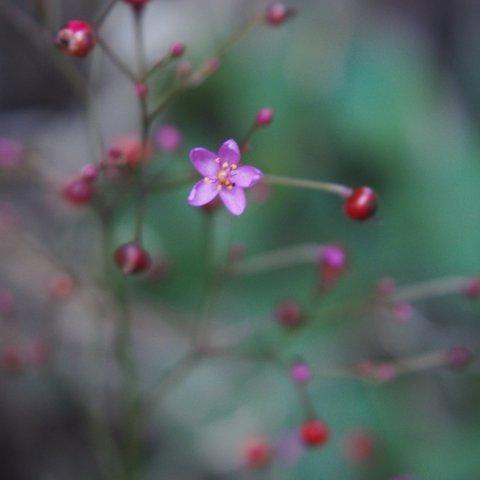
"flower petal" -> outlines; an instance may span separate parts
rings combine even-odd
[[[245,209],[246,205],[246,197],[244,192],[242,188],[238,187],[235,187],[231,190],[223,188],[220,192],[220,197],[228,210],[234,215],[241,215]]]
[[[191,150],[190,155],[190,159],[192,163],[195,168],[201,175],[214,178],[219,170],[219,165],[216,161],[218,155],[204,148],[196,148]]]
[[[218,154],[222,162],[226,162],[230,164],[238,164],[241,160],[241,156],[239,147],[235,140],[231,139],[225,142],[220,148]]]
[[[205,182],[205,180],[201,180],[195,184],[189,195],[188,199],[188,203],[192,206],[200,206],[204,205],[208,203],[216,197],[219,191],[217,188],[217,182]]]
[[[246,165],[247,166],[242,166],[232,172],[231,177],[232,181],[237,186],[244,188],[248,188],[253,186],[260,181],[264,174],[258,169],[252,166]]]

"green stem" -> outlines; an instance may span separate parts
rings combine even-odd
[[[344,185],[326,182],[302,179],[276,175],[264,175],[264,182],[269,184],[283,186],[307,189],[323,191],[336,194],[344,198],[350,196],[352,192],[352,189]]]

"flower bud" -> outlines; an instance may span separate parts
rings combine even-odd
[[[175,127],[171,125],[164,125],[159,127],[154,136],[157,147],[163,152],[172,153],[180,148],[183,140],[182,133]]]
[[[446,354],[446,358],[448,365],[452,368],[457,370],[461,370],[465,368],[474,361],[474,355],[472,351],[466,347],[460,346],[455,346],[450,349]]]
[[[295,362],[291,368],[290,373],[292,379],[295,383],[300,384],[304,384],[310,381],[312,377],[311,369],[306,363],[302,362]]]
[[[265,19],[266,23],[272,26],[279,26],[284,24],[289,18],[293,16],[296,12],[293,8],[287,6],[280,2],[276,2],[269,6],[266,10],[265,15]]]
[[[63,187],[62,191],[62,195],[65,200],[69,203],[73,205],[78,206],[86,204],[90,202],[94,194],[94,190],[90,182],[86,181],[82,178],[78,178],[69,182]]]
[[[272,122],[274,117],[274,113],[273,109],[269,108],[263,108],[257,113],[256,118],[256,125],[261,127],[270,125]]]
[[[185,43],[179,42],[174,42],[170,47],[170,54],[172,58],[177,58],[181,57],[185,53],[186,47]]]
[[[96,43],[94,32],[90,24],[81,20],[72,20],[67,23],[57,34],[55,38],[55,43],[57,47],[68,55],[76,57],[86,57],[94,47]]]
[[[279,324],[284,327],[289,328],[294,328],[300,326],[304,321],[304,316],[301,308],[298,303],[293,300],[285,300],[277,306],[275,313],[275,317]]]
[[[126,275],[142,273],[149,269],[152,263],[150,255],[137,241],[132,241],[119,247],[115,252],[114,256],[115,262],[121,271]]]

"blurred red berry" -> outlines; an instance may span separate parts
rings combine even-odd
[[[81,20],[70,20],[57,34],[55,40],[56,46],[68,55],[76,57],[85,57],[94,47],[96,42],[93,30],[90,24]]]
[[[284,327],[289,328],[294,328],[300,326],[304,320],[304,316],[301,308],[299,304],[293,300],[285,300],[276,307],[275,313],[275,317],[279,324]]]
[[[376,443],[374,436],[370,432],[363,430],[349,432],[345,438],[344,446],[346,459],[356,463],[363,463],[371,461],[375,455]]]
[[[83,205],[89,203],[93,197],[94,191],[93,187],[90,182],[85,180],[82,178],[78,178],[69,182],[63,187],[62,192],[63,198],[69,203],[73,205]]]
[[[472,351],[466,347],[460,346],[454,346],[446,353],[446,357],[448,365],[454,369],[461,370],[465,368],[472,363],[474,359],[474,355]]]
[[[152,263],[150,255],[138,242],[134,241],[121,246],[116,250],[114,255],[115,261],[120,270],[126,275],[141,273],[149,269]]]
[[[468,297],[473,299],[478,298],[480,297],[480,278],[476,277],[478,278],[473,278],[469,279],[463,289],[464,294]]]
[[[257,126],[267,126],[271,124],[274,118],[274,111],[270,108],[263,108],[257,113],[256,118],[256,122]]]
[[[300,429],[300,437],[304,444],[308,446],[320,446],[324,444],[328,441],[330,433],[327,425],[322,421],[317,419],[313,419],[305,422]]]
[[[261,437],[250,439],[245,443],[243,453],[246,465],[251,468],[255,469],[262,468],[266,466],[272,461],[273,451],[272,447],[266,438]]]
[[[279,26],[285,23],[289,18],[295,14],[295,10],[292,8],[287,6],[280,2],[276,2],[271,5],[266,9],[265,16],[265,20],[267,24],[274,26]]]
[[[345,201],[344,210],[348,217],[355,220],[362,221],[369,219],[374,215],[377,209],[377,195],[370,187],[360,187],[355,189]]]
[[[181,42],[174,42],[170,47],[170,54],[172,58],[178,58],[182,56],[185,52],[186,48],[185,44]]]

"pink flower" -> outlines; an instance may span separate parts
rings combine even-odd
[[[240,166],[241,156],[238,144],[233,140],[228,140],[221,147],[217,154],[203,148],[195,148],[190,153],[190,158],[195,168],[204,178],[194,186],[188,198],[189,205],[200,207],[212,201],[218,195],[228,210],[234,215],[241,215],[245,209],[247,203],[244,189],[252,187],[262,179],[264,173],[252,166]]]

